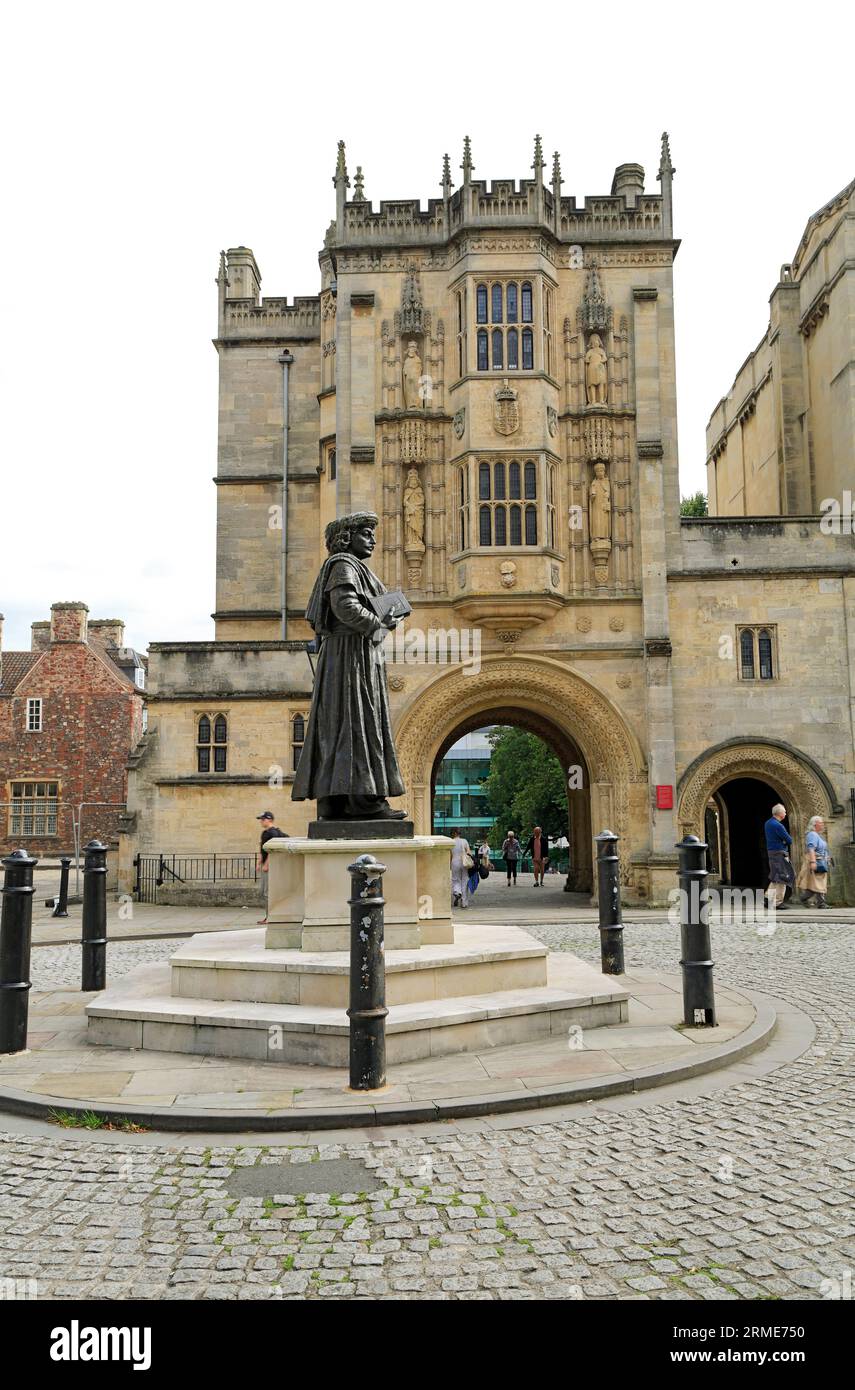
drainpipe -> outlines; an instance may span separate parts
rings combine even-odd
[[[289,408],[289,369],[294,360],[293,355],[286,347],[278,358],[283,367],[283,469],[281,519],[281,584],[280,597],[281,619],[281,638],[284,642],[287,638],[287,510],[288,464]]]

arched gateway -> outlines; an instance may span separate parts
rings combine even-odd
[[[647,847],[647,772],[640,744],[613,703],[589,682],[553,658],[522,655],[484,659],[478,674],[467,674],[459,668],[443,672],[416,694],[399,721],[395,738],[416,834],[430,833],[432,782],[435,767],[449,746],[464,733],[488,723],[513,723],[538,735],[553,749],[565,768],[581,768],[581,787],[568,793],[571,809],[576,801],[577,811],[570,814],[572,886],[591,890],[592,834],[607,826],[622,837],[624,879],[629,882],[629,852]]]
[[[788,808],[787,824],[796,844],[793,857],[798,866],[809,818],[820,814],[826,822],[844,813],[830,780],[816,762],[800,750],[784,742],[757,736],[731,739],[708,749],[691,763],[681,777],[677,791],[679,833],[699,835],[711,844],[711,868],[726,882],[747,886],[759,886],[767,876],[762,826],[776,800]]]

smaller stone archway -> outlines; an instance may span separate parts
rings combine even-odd
[[[821,815],[827,823],[843,811],[830,780],[816,762],[807,755],[785,742],[755,736],[750,738],[728,740],[708,749],[691,763],[679,780],[677,790],[678,819],[681,836],[689,834],[705,839],[707,810],[713,800],[721,801],[722,788],[744,779],[765,784],[787,808],[789,829],[794,841],[794,860],[797,868],[810,816]]]

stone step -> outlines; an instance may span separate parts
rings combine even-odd
[[[142,967],[97,997],[87,1008],[89,1041],[99,1045],[304,1064],[343,1067],[348,1066],[349,1022],[342,1008],[173,997],[169,992],[169,965]],[[567,977],[571,970],[582,989],[568,989],[566,983],[391,1005],[386,1022],[386,1047],[388,1064],[518,1043],[627,1021],[628,992],[572,958],[562,957],[557,975]]]
[[[349,952],[266,949],[264,929],[197,935],[171,957],[172,975],[171,993],[174,997],[336,1008],[348,1007],[350,963]],[[515,927],[501,928],[458,928],[456,943],[385,952],[387,1005],[393,1006],[454,997],[546,986],[548,949]]]

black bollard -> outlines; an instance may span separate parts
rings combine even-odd
[[[70,857],[61,857],[61,876],[59,896],[52,913],[52,917],[67,918],[69,872],[71,861]]]
[[[385,901],[382,895],[382,876],[387,868],[369,854],[364,854],[348,867],[352,882],[352,895],[349,900],[351,912],[350,1001],[347,1013],[350,1020],[350,1087],[355,1090],[373,1090],[384,1086],[386,1077],[385,1022],[388,1011],[385,1005],[384,914]]]
[[[94,838],[85,847],[82,923],[82,991],[87,992],[104,990],[106,986],[106,864],[107,846]]]
[[[5,871],[0,929],[0,1054],[22,1052],[27,1046],[28,1006],[29,1001],[32,912],[33,896],[33,871],[37,860],[29,856],[25,850],[19,848],[2,860]]]
[[[619,975],[624,973],[623,929],[621,911],[619,867],[619,858],[616,847],[620,838],[608,829],[596,836],[597,854],[599,925],[601,941],[601,967],[604,974]]]
[[[687,835],[676,847],[679,852],[678,878],[680,893],[681,947],[681,965],[683,984],[684,1022],[688,1027],[716,1025],[710,929],[708,920],[709,902],[705,886],[707,845],[695,836]]]

